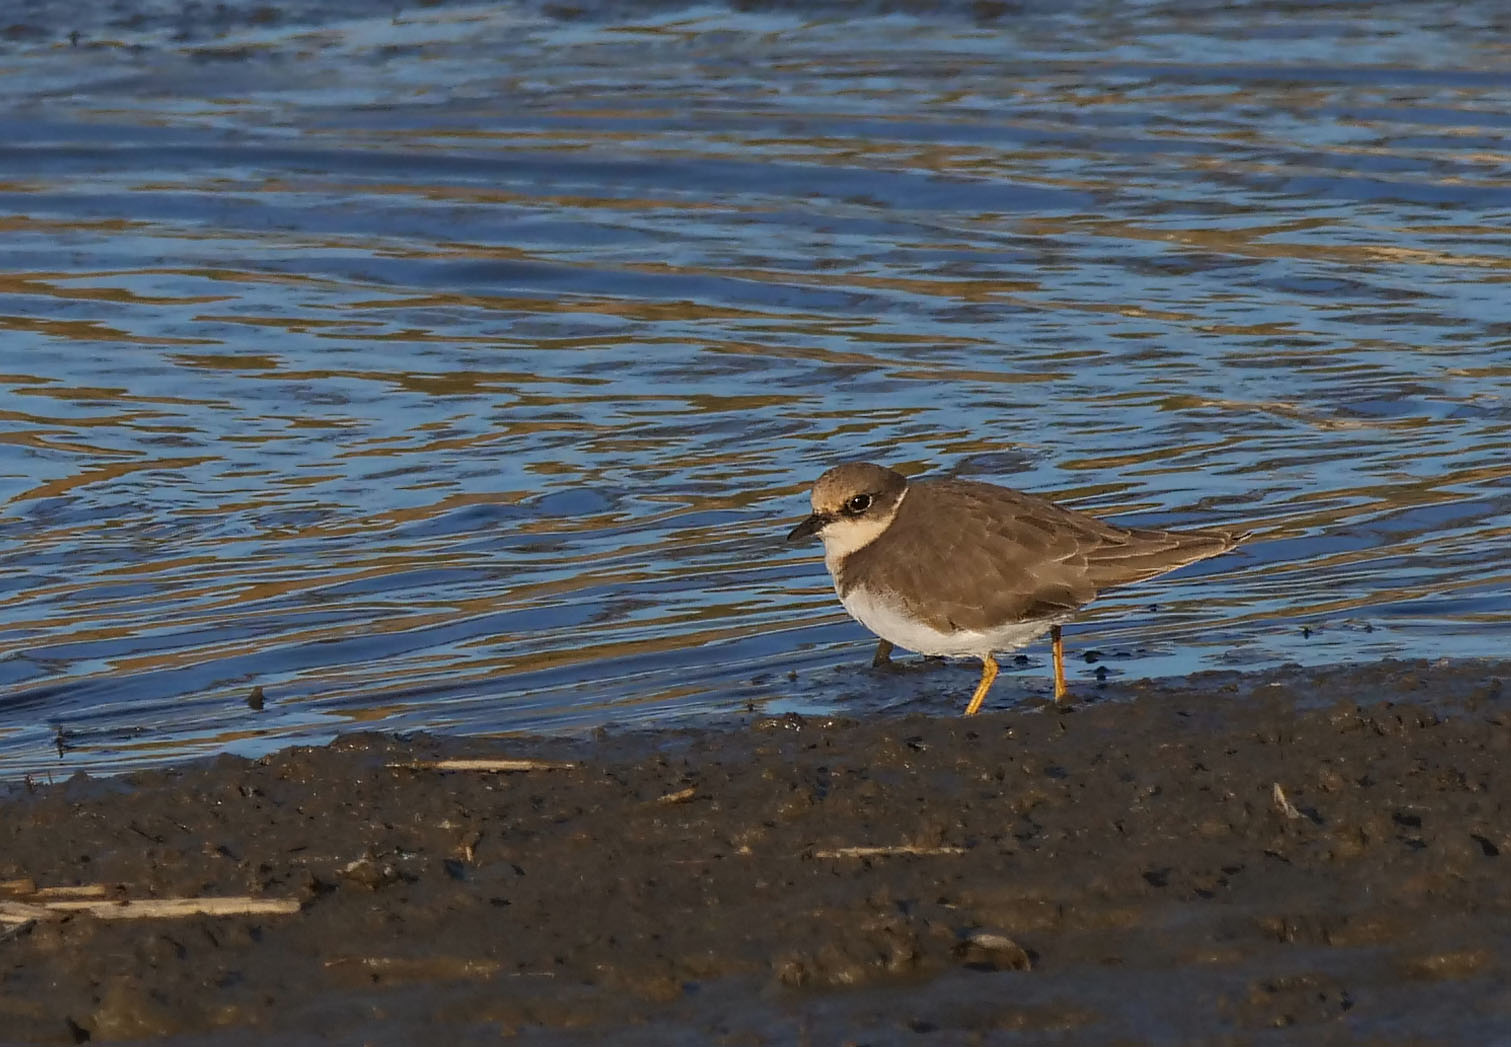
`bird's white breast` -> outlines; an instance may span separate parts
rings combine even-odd
[[[901,601],[891,594],[874,592],[857,584],[847,593],[839,593],[841,602],[849,614],[873,633],[899,647],[925,655],[982,657],[987,654],[1010,651],[1029,644],[1063,619],[1043,619],[1009,622],[987,630],[960,630],[944,632],[908,615]]]

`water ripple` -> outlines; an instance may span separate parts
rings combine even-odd
[[[864,633],[840,612],[815,553],[781,541],[816,473],[841,457],[999,480],[1150,525],[1243,524],[1259,533],[1238,553],[1096,603],[1072,630],[1077,683],[1220,666],[1499,653],[1508,619],[1511,445],[1507,126],[1511,97],[1502,13],[1487,0],[1421,14],[1417,4],[1038,4],[936,4],[901,15],[860,5],[681,9],[647,2],[580,10],[443,3],[373,19],[356,0],[200,8],[141,0],[131,18],[34,3],[0,46],[0,211],[0,773],[69,773],[316,740],[348,726],[495,732],[737,716],[747,709],[956,708],[970,667],[872,675]],[[1033,648],[996,701],[1043,690],[1043,651]]]

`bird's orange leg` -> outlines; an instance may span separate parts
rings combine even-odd
[[[986,695],[998,673],[998,665],[993,656],[989,653],[983,656],[982,676],[964,713],[965,716],[971,716],[976,714],[980,708]]]
[[[1064,654],[1061,625],[1055,624],[1051,629],[1054,676],[1054,698],[1057,703],[1068,700],[1069,694],[1064,671]]]

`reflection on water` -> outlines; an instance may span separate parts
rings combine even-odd
[[[1420,5],[1030,5],[1001,18],[983,5],[914,11],[622,8],[578,11],[441,4],[368,19],[355,2],[173,8],[143,0],[134,18],[44,5],[0,47],[6,147],[0,158],[0,774],[72,772],[321,738],[350,725],[480,732],[739,715],[746,709],[954,709],[976,672],[965,665],[874,675],[864,634],[841,613],[814,550],[781,541],[825,465],[855,456],[1008,482],[1152,525],[1250,524],[1262,535],[1239,553],[1104,600],[1069,634],[1084,687],[1101,667],[1113,678],[1379,657],[1500,654],[1507,622],[1511,372],[1507,61],[1499,5],[1469,2],[1422,20]],[[1042,649],[997,700],[1046,689]]]

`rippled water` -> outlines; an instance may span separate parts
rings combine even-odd
[[[0,775],[112,768],[224,749],[248,753],[361,725],[477,732],[743,716],[746,709],[956,709],[975,679],[969,663],[889,675],[869,671],[869,638],[840,612],[814,548],[782,542],[826,464],[856,457],[1007,482],[1150,525],[1246,523],[1261,534],[1241,552],[1098,602],[1068,634],[1083,688],[1097,666],[1127,677],[1381,657],[1505,654],[1511,524],[1511,19],[1499,3],[1042,3],[863,7],[413,6],[373,19],[367,3],[121,4],[81,17],[71,6],[32,0],[0,39]],[[993,697],[999,705],[1048,689],[1041,646]]]

